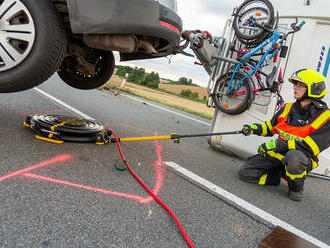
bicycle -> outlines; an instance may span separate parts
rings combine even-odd
[[[274,18],[274,10],[273,6],[269,0],[246,0],[237,8],[235,8],[232,15],[234,16],[233,24],[233,28],[238,39],[242,43],[248,46],[256,46],[260,44],[260,41],[268,39],[270,33],[259,26],[261,25],[268,28],[275,28],[278,22],[278,12],[277,14],[277,18]],[[255,23],[251,23],[251,17],[255,18],[254,19]]]
[[[305,23],[304,21],[297,25],[299,19],[296,19],[296,22],[291,24],[292,31],[282,35],[274,30],[272,30],[259,23],[255,22],[253,17],[249,19],[253,25],[272,33],[272,36],[236,60],[236,59],[214,55],[211,57],[217,60],[228,62],[236,65],[232,70],[224,74],[216,81],[212,97],[214,103],[219,110],[227,114],[236,115],[244,112],[251,106],[255,93],[265,91],[278,92],[278,82],[274,83],[274,80],[277,69],[275,65],[270,75],[261,70],[270,64],[268,62],[276,57],[282,49],[284,41],[286,40],[289,35],[299,31]],[[251,76],[257,76],[259,85],[255,88]],[[260,76],[262,75],[266,77],[265,84],[260,84]],[[253,59],[252,57],[257,55],[262,55],[262,57],[259,61]],[[257,54],[270,44],[272,45],[264,52]],[[285,57],[286,49],[283,49],[281,57]]]

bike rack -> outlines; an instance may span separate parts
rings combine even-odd
[[[216,55],[227,57],[228,57],[229,50],[232,44],[231,40],[232,41],[234,37],[234,30],[232,29],[233,17],[229,19],[227,19],[227,20],[223,30],[221,38],[222,38],[222,48]],[[227,62],[218,60],[213,66],[214,67],[209,69],[213,72],[210,76],[208,84],[207,89],[208,94],[210,95],[213,93],[216,80],[225,72],[229,65],[229,63]],[[213,100],[210,96],[207,105],[209,107],[214,107]]]
[[[244,45],[236,39],[236,35],[232,27],[234,18],[233,15],[230,19],[229,17],[226,22],[220,37],[214,37],[221,43],[220,47],[216,51],[209,46],[201,47],[194,46],[191,43],[191,48],[210,76],[207,87],[207,91],[210,96],[207,105],[209,107],[215,107],[211,96],[214,90],[215,84],[218,78],[229,70],[232,65],[230,62],[231,59],[237,59],[233,57],[236,53],[230,49],[234,46],[236,51],[244,47]],[[264,119],[270,118],[274,113],[276,102],[272,93],[264,91],[256,94],[251,106],[248,110],[238,115],[228,115],[215,108],[214,115],[208,132],[221,132],[228,131],[231,129],[240,129],[243,123],[261,122]],[[219,135],[217,136],[208,137],[207,141],[211,147],[240,157],[248,157],[256,148],[255,146],[265,141],[264,138],[254,137],[250,147],[245,147],[241,146],[246,142],[247,137],[224,137]],[[228,58],[228,61],[216,59],[206,61],[200,60],[204,58],[212,58],[212,56],[216,56]],[[268,75],[273,68],[274,67],[269,66],[263,69]],[[252,78],[252,84],[257,84],[256,79]],[[280,64],[280,58],[276,63]],[[203,43],[209,40],[206,38]],[[277,70],[275,75],[279,74]]]
[[[217,50],[211,45],[209,40],[204,39],[201,47],[197,47],[192,42],[190,47],[194,52],[198,59],[201,61],[204,68],[209,75],[210,75],[207,87],[207,92],[210,96],[208,100],[207,107],[214,107],[213,100],[211,96],[214,90],[215,83],[219,77],[228,71],[231,63],[226,61],[220,60],[212,59],[212,56],[216,56],[223,57],[230,59],[233,57],[234,53],[233,51],[230,55],[230,49],[234,44],[236,50],[241,49],[244,45],[237,40],[234,31],[232,27],[234,17],[230,17],[226,22],[224,28],[220,37],[216,37],[214,38],[219,46]],[[252,104],[261,107],[266,107],[270,105],[272,101],[272,93],[260,92],[254,96],[257,98],[253,100]],[[255,85],[257,85],[254,78],[250,78]],[[278,73],[279,67],[277,67],[276,76]],[[279,58],[277,64],[281,63]],[[261,98],[265,101],[262,101],[258,98]]]

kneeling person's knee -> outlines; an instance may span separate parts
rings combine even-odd
[[[311,160],[302,152],[298,150],[289,150],[285,155],[283,162],[286,167],[287,172],[288,172],[293,175],[301,174],[302,173],[308,169],[311,163]]]

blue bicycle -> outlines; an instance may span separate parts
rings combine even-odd
[[[236,51],[238,55],[237,59],[230,58],[214,55],[212,58],[235,64],[231,68],[228,73],[222,75],[216,82],[212,96],[214,103],[219,110],[228,114],[235,115],[242,113],[250,107],[254,99],[255,93],[263,91],[270,91],[278,94],[278,82],[273,81],[277,70],[276,66],[274,66],[271,73],[265,73],[262,69],[270,65],[272,60],[276,60],[278,56],[285,57],[287,49],[283,44],[289,35],[299,31],[306,22],[302,22],[298,25],[298,20],[294,23],[291,24],[292,30],[285,34],[281,34],[255,21],[252,16],[249,20],[252,25],[264,30],[272,33],[271,37],[264,41],[262,43],[251,50],[247,49]],[[257,86],[252,79],[253,75],[256,78]],[[261,77],[265,76],[265,83],[262,83]],[[260,59],[256,59],[257,56],[262,58]],[[264,51],[268,45],[271,45]]]

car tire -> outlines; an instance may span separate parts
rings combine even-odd
[[[28,43],[30,50],[19,64],[13,63],[11,68],[7,69],[2,66],[3,70],[0,69],[0,92],[6,93],[26,90],[36,86],[47,80],[55,71],[57,71],[63,59],[67,46],[67,36],[62,22],[62,18],[56,10],[54,4],[48,0],[17,0],[15,4],[19,4],[16,10],[24,14],[23,19],[28,24],[29,29],[33,30],[35,34],[32,42]],[[1,55],[1,48],[4,55],[4,46],[0,45],[0,57]],[[9,42],[4,45],[10,49]],[[1,4],[5,4],[8,0],[4,0]],[[21,7],[24,11],[20,10]],[[7,33],[9,37],[11,35]]]
[[[93,49],[94,53],[102,59],[96,64],[97,71],[95,75],[86,75],[78,71],[70,72],[65,69],[65,66],[62,66],[58,73],[58,74],[63,81],[70,86],[77,89],[88,90],[97,88],[103,85],[108,82],[112,75],[114,71],[115,65],[115,61],[114,56],[112,51],[108,51]],[[64,61],[64,65],[65,64],[67,57]]]

